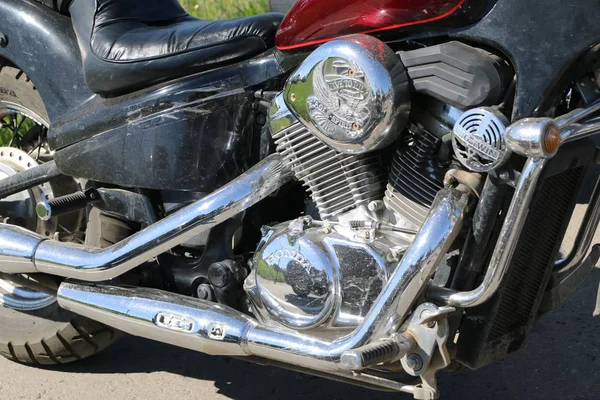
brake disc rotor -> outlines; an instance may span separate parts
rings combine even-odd
[[[0,222],[21,226],[51,239],[57,230],[57,219],[52,219],[44,222],[37,217],[35,211],[36,204],[43,199],[50,199],[55,197],[50,183],[46,183],[5,198],[0,203]],[[56,297],[24,288],[7,280],[0,280],[0,304],[18,310],[33,310],[45,307],[55,302]],[[19,149],[8,147],[0,147],[0,179],[2,179],[37,166],[38,164],[29,154]]]

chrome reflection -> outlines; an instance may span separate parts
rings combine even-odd
[[[442,190],[434,203],[429,217],[417,235],[411,247],[395,268],[386,285],[362,323],[350,334],[332,341],[322,340],[287,329],[262,325],[242,313],[225,306],[157,290],[141,288],[132,289],[109,286],[64,282],[58,292],[58,303],[64,308],[132,334],[216,355],[257,356],[315,370],[336,373],[341,372],[340,357],[346,351],[387,336],[398,330],[413,308],[415,300],[422,292],[460,231],[469,202],[469,190],[459,185],[459,189],[447,188]],[[156,323],[158,315],[168,315],[169,326],[179,329],[168,329]]]
[[[306,218],[282,224],[268,230],[258,247],[253,260],[253,270],[244,285],[249,296],[252,309],[262,323],[269,324],[275,322],[294,329],[312,329],[322,326],[318,332],[313,330],[312,334],[319,336],[327,331],[358,326],[368,312],[387,281],[388,275],[384,254],[379,254],[370,244],[352,241],[324,226],[312,226],[312,219]]]

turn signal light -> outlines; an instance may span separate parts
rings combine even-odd
[[[548,154],[554,154],[558,149],[562,142],[561,135],[559,128],[555,125],[550,125],[546,131],[542,139],[542,146],[544,151]]]

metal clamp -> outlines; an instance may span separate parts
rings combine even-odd
[[[448,322],[446,318],[447,314],[456,311],[451,307],[445,307],[439,308],[430,303],[424,303],[417,308],[408,321],[406,332],[415,338],[416,345],[401,358],[401,363],[404,370],[409,374],[413,376],[421,376],[428,370],[432,359],[438,351],[446,365],[450,364],[450,357],[447,351],[446,344],[449,333]]]

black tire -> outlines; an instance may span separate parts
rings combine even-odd
[[[277,12],[287,14],[287,12],[291,9],[292,5],[297,1],[295,0],[270,0],[269,3],[269,7],[271,12]]]
[[[0,306],[0,354],[8,358],[22,363],[47,365],[67,363],[91,356],[112,344],[119,336],[119,332],[112,328],[64,310],[56,302],[46,307],[31,311],[19,311],[6,307]],[[0,102],[15,104],[33,112],[44,121],[49,120],[42,100],[33,84],[23,72],[11,66],[0,64]],[[105,221],[104,225],[92,231],[86,241],[94,243],[99,246],[116,241],[118,237],[123,238],[132,233],[123,230],[120,223],[113,228],[110,223]],[[89,225],[95,226],[91,219]]]

